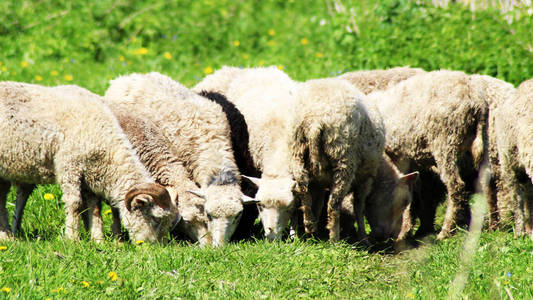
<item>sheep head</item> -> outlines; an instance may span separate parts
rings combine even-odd
[[[260,218],[264,229],[265,235],[269,240],[281,239],[284,230],[287,226],[295,207],[294,200],[294,190],[296,183],[291,177],[276,177],[264,176],[261,178],[241,176],[253,184],[257,186],[258,190],[254,199],[257,203]]]
[[[379,180],[375,182],[373,190],[369,196],[366,203],[365,214],[371,228],[370,236],[376,240],[382,241],[391,238],[396,239],[402,228],[403,213],[412,200],[412,188],[420,173],[416,172],[403,175],[394,168],[386,168],[381,168],[380,172],[388,171],[394,173],[389,175],[387,179],[383,180]]]
[[[211,244],[216,247],[224,245],[228,243],[235,230],[242,215],[244,198],[245,198],[237,184],[226,184],[222,185],[212,184],[199,190],[189,191],[188,192],[205,199],[205,210],[208,220],[208,227],[211,238]]]
[[[176,224],[181,218],[178,212],[177,205],[178,196],[176,190],[171,187],[164,187],[155,183],[146,183],[135,186],[126,193],[125,200],[125,205],[129,215],[125,219],[125,224],[128,228],[133,240],[157,241],[162,239],[168,232],[172,226]]]

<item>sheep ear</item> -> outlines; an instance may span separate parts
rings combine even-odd
[[[411,186],[415,183],[419,176],[419,172],[418,171],[403,175],[398,179],[403,183],[409,185],[407,186]]]
[[[197,196],[201,198],[205,199],[205,194],[200,190],[187,190],[187,192]]]
[[[254,185],[255,185],[258,189],[261,183],[261,179],[256,177],[247,176],[245,175],[241,175],[242,178],[246,179],[246,180]]]
[[[260,201],[254,198],[244,195],[243,194],[242,200],[243,204],[255,204],[260,202]]]
[[[132,210],[139,209],[146,206],[149,203],[153,201],[152,197],[148,195],[144,194],[142,194],[135,196],[131,201],[131,206],[130,211]]]
[[[175,203],[177,206],[178,202],[178,199],[179,197],[177,189],[171,186],[167,186],[166,189],[170,196],[171,202]]]

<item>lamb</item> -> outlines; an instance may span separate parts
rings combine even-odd
[[[384,70],[367,70],[350,72],[337,76],[348,81],[365,94],[368,94],[374,91],[380,90],[384,90],[394,85],[415,75],[426,72],[423,70],[418,68],[402,67],[395,67],[395,68]]]
[[[177,196],[175,191],[155,183],[139,160],[112,113],[102,104],[98,96],[92,94],[88,95],[85,90],[71,86],[50,88],[36,85],[14,82],[1,82],[0,87],[0,175],[1,181],[16,184],[58,183],[63,191],[62,199],[65,203],[66,216],[65,227],[65,239],[78,240],[79,215],[84,204],[81,195],[82,188],[106,199],[112,207],[118,210],[125,226],[134,240],[156,241],[162,239],[174,221],[180,219],[176,206]],[[10,234],[5,206],[5,197],[0,197],[0,238],[9,238]],[[100,240],[104,237],[92,234],[93,239]]]
[[[533,131],[533,78],[520,84],[514,97],[507,100],[504,104],[497,108],[495,115],[495,129],[497,137],[497,144],[502,174],[502,181],[512,200],[515,222],[515,235],[529,234],[533,239],[533,139],[531,134]]]
[[[436,170],[448,190],[447,209],[444,224],[437,238],[442,239],[451,235],[455,225],[468,224],[470,213],[468,202],[469,189],[466,184],[473,181],[467,176],[476,176],[480,163],[488,153],[487,128],[488,106],[486,102],[472,94],[469,77],[465,73],[441,70],[416,75],[391,87],[385,91],[377,91],[369,95],[370,100],[375,102],[383,117],[386,135],[385,151],[401,170],[414,169],[426,171]]]
[[[264,229],[265,236],[269,239],[280,239],[296,205],[293,193],[296,183],[292,177],[290,158],[288,121],[293,109],[288,99],[294,94],[297,84],[284,73],[274,67],[251,69],[241,69],[230,67],[225,67],[206,78],[192,89],[197,92],[217,92],[223,94],[243,115],[248,128],[250,153],[255,168],[261,172],[261,177],[249,176],[242,176],[258,187],[255,198],[258,202],[259,215]]]
[[[169,148],[181,161],[195,183],[202,187],[198,190],[190,191],[196,195],[205,199],[205,208],[209,221],[208,226],[212,241],[212,245],[217,246],[223,245],[228,242],[238,223],[243,209],[243,201],[248,200],[239,189],[240,175],[231,150],[230,130],[225,116],[220,106],[194,93],[179,83],[164,75],[155,72],[147,74],[133,74],[120,77],[111,81],[111,85],[105,94],[104,101],[114,112],[125,111],[144,116],[150,119],[161,133],[169,142]]]
[[[330,193],[327,207],[329,238],[334,241],[340,239],[340,217],[342,201],[350,192],[356,204],[355,211],[358,226],[358,240],[366,240],[363,216],[365,203],[372,205],[372,213],[367,215],[373,226],[373,235],[381,239],[393,235],[397,236],[401,227],[401,217],[403,210],[410,202],[409,186],[418,174],[410,174],[402,179],[400,174],[387,167],[383,152],[385,141],[383,124],[379,113],[372,103],[365,103],[364,96],[346,80],[335,78],[308,81],[300,85],[293,105],[298,108],[294,112],[291,127],[291,148],[294,177],[299,184],[297,193],[302,200],[302,204],[305,229],[308,234],[316,231],[313,203],[319,204],[315,211],[321,212],[320,203],[324,197],[325,190],[329,189]],[[394,191],[398,181],[405,182],[406,192]],[[398,180],[389,186],[385,186],[385,176],[392,176]],[[380,217],[395,209],[395,216]],[[380,182],[375,182],[381,169]],[[382,226],[377,226],[377,222],[384,222]],[[384,192],[393,192],[385,196]]]

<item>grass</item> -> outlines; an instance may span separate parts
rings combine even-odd
[[[100,94],[104,92],[110,79],[125,73],[157,71],[162,72],[189,86],[223,65],[249,66],[276,65],[297,80],[330,76],[350,70],[381,68],[405,65],[431,70],[446,68],[491,75],[516,84],[533,76],[533,19],[523,17],[508,23],[500,11],[490,9],[471,12],[465,5],[451,4],[446,8],[435,7],[428,1],[328,1],[148,1],[26,1],[0,1],[0,79],[38,83],[46,85],[77,84]],[[0,297],[16,298],[293,298],[428,299],[447,297],[451,284],[460,270],[466,271],[467,281],[459,297],[479,299],[533,298],[533,242],[526,238],[515,238],[508,232],[483,232],[471,262],[462,261],[465,232],[442,242],[436,242],[430,237],[421,247],[395,255],[369,252],[344,243],[333,244],[313,241],[269,242],[262,240],[232,244],[222,249],[200,248],[176,240],[164,245],[142,245],[121,244],[110,238],[103,244],[91,243],[86,234],[78,244],[61,240],[64,215],[60,189],[55,184],[37,187],[28,202],[20,235],[15,241],[0,243]],[[8,208],[12,211],[14,192],[9,195]],[[106,229],[109,235],[110,215],[105,215]],[[46,193],[54,194],[54,199],[43,200]]]

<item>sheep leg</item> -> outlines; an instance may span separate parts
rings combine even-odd
[[[525,232],[533,238],[533,184],[531,183],[525,183],[523,187],[524,205]]]
[[[497,192],[497,188],[499,179],[495,176],[490,179],[489,184],[485,190],[485,197],[487,200],[489,211],[489,230],[496,230],[499,225],[499,220]]]
[[[299,196],[301,203],[301,207],[303,215],[303,220],[305,232],[307,235],[311,235],[316,232],[317,228],[317,221],[315,216],[313,212],[313,198],[310,192],[308,191],[303,193]]]
[[[468,219],[468,199],[464,181],[460,178],[459,170],[457,165],[450,165],[450,162],[457,161],[456,156],[451,153],[448,158],[438,162],[441,177],[446,187],[448,192],[447,205],[444,223],[441,230],[437,236],[439,240],[452,236],[455,226],[460,225]]]
[[[18,183],[13,185],[17,186],[16,203],[15,210],[13,215],[12,228],[12,234],[15,236],[20,229],[24,210],[28,199],[36,185],[30,184],[24,184]]]
[[[84,221],[86,230],[90,231],[91,234],[91,238],[97,242],[101,242],[104,240],[103,229],[103,222],[101,212],[101,200],[95,194],[91,193],[85,193],[83,197],[84,202],[87,206],[87,209],[84,214]]]
[[[371,191],[373,183],[374,182],[372,178],[366,178],[366,180],[356,188],[356,193],[354,196],[354,209],[358,227],[357,232],[357,240],[364,244],[368,244],[368,237],[366,232],[364,220],[365,212],[365,208],[366,200]]]
[[[113,235],[117,237],[120,237],[122,233],[121,227],[120,214],[119,210],[115,208],[111,208],[113,220],[112,226],[111,227]]]
[[[65,223],[65,238],[71,240],[79,240],[79,220],[82,209],[82,200],[80,188],[80,182],[76,180],[60,180],[60,186],[62,190],[63,194],[62,199],[65,204],[65,210],[66,214]]]
[[[334,183],[331,190],[328,202],[328,210],[327,208],[328,220],[327,228],[329,231],[329,239],[334,242],[340,240],[340,217],[341,207],[342,201],[349,191],[351,185],[347,183],[344,177],[338,176],[338,174],[335,174]],[[363,201],[365,199],[360,199]]]
[[[5,181],[0,178],[0,240],[11,239],[11,231],[9,228],[9,220],[8,213],[6,207],[7,196],[11,185],[10,182]]]

